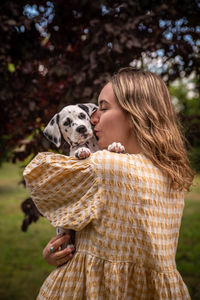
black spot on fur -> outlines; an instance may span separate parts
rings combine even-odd
[[[75,153],[75,156],[78,160],[79,158],[78,153]]]
[[[59,126],[59,121],[60,117],[58,113],[56,116],[56,121]]]
[[[72,142],[69,138],[69,143],[72,147]]]
[[[67,126],[71,127],[72,121],[70,118],[67,118],[65,122],[62,124],[65,126]]]
[[[89,109],[86,105],[82,104],[78,104],[78,108],[79,107],[82,109],[89,115]]]
[[[57,144],[58,141],[56,137],[55,138],[54,136],[53,141]]]
[[[54,138],[50,135],[47,135],[50,141],[51,140]]]
[[[95,106],[92,110],[92,112],[94,112],[99,108],[96,107]]]
[[[53,118],[50,123],[51,126],[53,126],[55,122],[54,118]]]
[[[86,119],[86,115],[83,113],[81,113],[78,115],[79,119]]]

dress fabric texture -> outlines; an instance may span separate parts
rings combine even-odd
[[[127,299],[144,300],[177,300],[190,299],[189,292],[176,268],[175,257],[184,203],[183,193],[170,189],[168,178],[146,157],[142,154],[121,154],[113,153],[103,150],[95,153],[85,160],[79,160],[75,158],[53,153],[39,153],[25,169],[24,176],[31,195],[40,212],[56,227],[62,227],[76,230],[76,251],[72,259],[65,264],[55,269],[47,278],[41,287],[37,300],[66,300],[70,299],[105,300]]]

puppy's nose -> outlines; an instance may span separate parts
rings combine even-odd
[[[87,128],[83,125],[81,125],[77,127],[76,130],[78,133],[84,134],[87,130]]]

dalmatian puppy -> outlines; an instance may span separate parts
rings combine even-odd
[[[71,105],[64,107],[59,113],[55,114],[48,124],[44,130],[44,134],[48,140],[49,140],[53,143],[59,148],[61,144],[61,135],[70,146],[69,156],[75,155],[76,158],[82,159],[90,156],[90,153],[98,150],[97,140],[93,133],[92,126],[90,120],[91,115],[96,111],[98,107],[95,104],[89,103],[85,104]]]
[[[79,159],[83,159],[89,157],[91,153],[99,150],[97,143],[97,139],[94,134],[90,120],[91,115],[99,108],[95,104],[89,103],[84,104],[70,105],[63,108],[59,113],[55,114],[48,124],[44,130],[44,134],[47,139],[53,143],[59,148],[61,145],[61,135],[70,146],[70,150],[69,154],[72,156],[73,155]],[[121,153],[125,151],[124,147],[119,143],[112,143],[108,148],[109,151]]]
[[[73,155],[79,159],[84,159],[90,156],[90,154],[98,150],[97,139],[93,131],[92,125],[90,121],[91,116],[98,108],[95,104],[89,103],[84,104],[70,105],[63,108],[59,113],[55,114],[46,127],[45,126],[44,133],[45,137],[59,148],[61,145],[61,136],[70,146],[69,156],[73,156]],[[56,228],[57,234],[59,234],[64,232],[70,234],[70,240],[68,244],[62,245],[62,249],[71,247],[74,248],[75,240],[75,232],[72,230],[66,230],[60,227]],[[121,153],[125,152],[124,147],[119,143],[112,143],[108,148],[108,150],[114,152]]]

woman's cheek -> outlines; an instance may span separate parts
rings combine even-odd
[[[107,148],[104,144],[102,140],[99,140],[98,142],[98,146],[100,150],[107,149]]]

